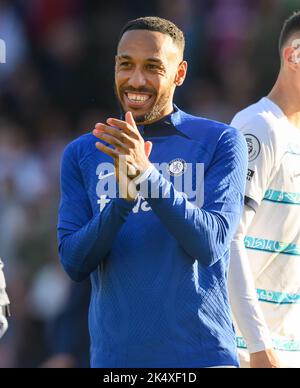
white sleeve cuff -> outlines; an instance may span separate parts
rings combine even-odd
[[[147,170],[142,173],[138,178],[134,180],[136,186],[142,183],[148,179],[148,178],[151,174],[154,169],[154,166],[151,164],[147,169]]]
[[[140,190],[139,191],[140,188],[136,187],[147,181],[147,180],[155,168],[152,164],[148,167],[148,168],[137,177],[131,181],[129,183],[129,189],[131,197],[136,199]]]

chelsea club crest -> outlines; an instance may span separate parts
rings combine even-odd
[[[179,158],[174,160],[169,163],[167,169],[168,173],[172,176],[180,176],[184,174],[186,172],[187,168],[187,163],[182,159]]]

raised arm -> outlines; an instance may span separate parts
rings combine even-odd
[[[126,220],[134,205],[134,202],[129,202],[122,199],[114,199],[110,201],[104,209],[97,214],[93,215],[88,197],[87,190],[84,186],[82,175],[73,145],[71,144],[65,151],[62,162],[61,175],[61,201],[59,213],[58,229],[59,251],[62,263],[66,271],[73,280],[78,281],[82,281],[92,273],[109,252],[117,234]]]

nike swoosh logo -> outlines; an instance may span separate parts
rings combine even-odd
[[[103,180],[109,177],[114,175],[114,172],[106,174],[102,174],[104,173],[102,171],[99,175],[99,180]]]

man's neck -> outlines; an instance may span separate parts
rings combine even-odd
[[[278,79],[272,90],[268,96],[268,98],[280,107],[280,108],[286,116],[289,122],[294,126],[300,130],[300,101],[298,92],[295,89],[293,83],[289,81],[280,75]]]

